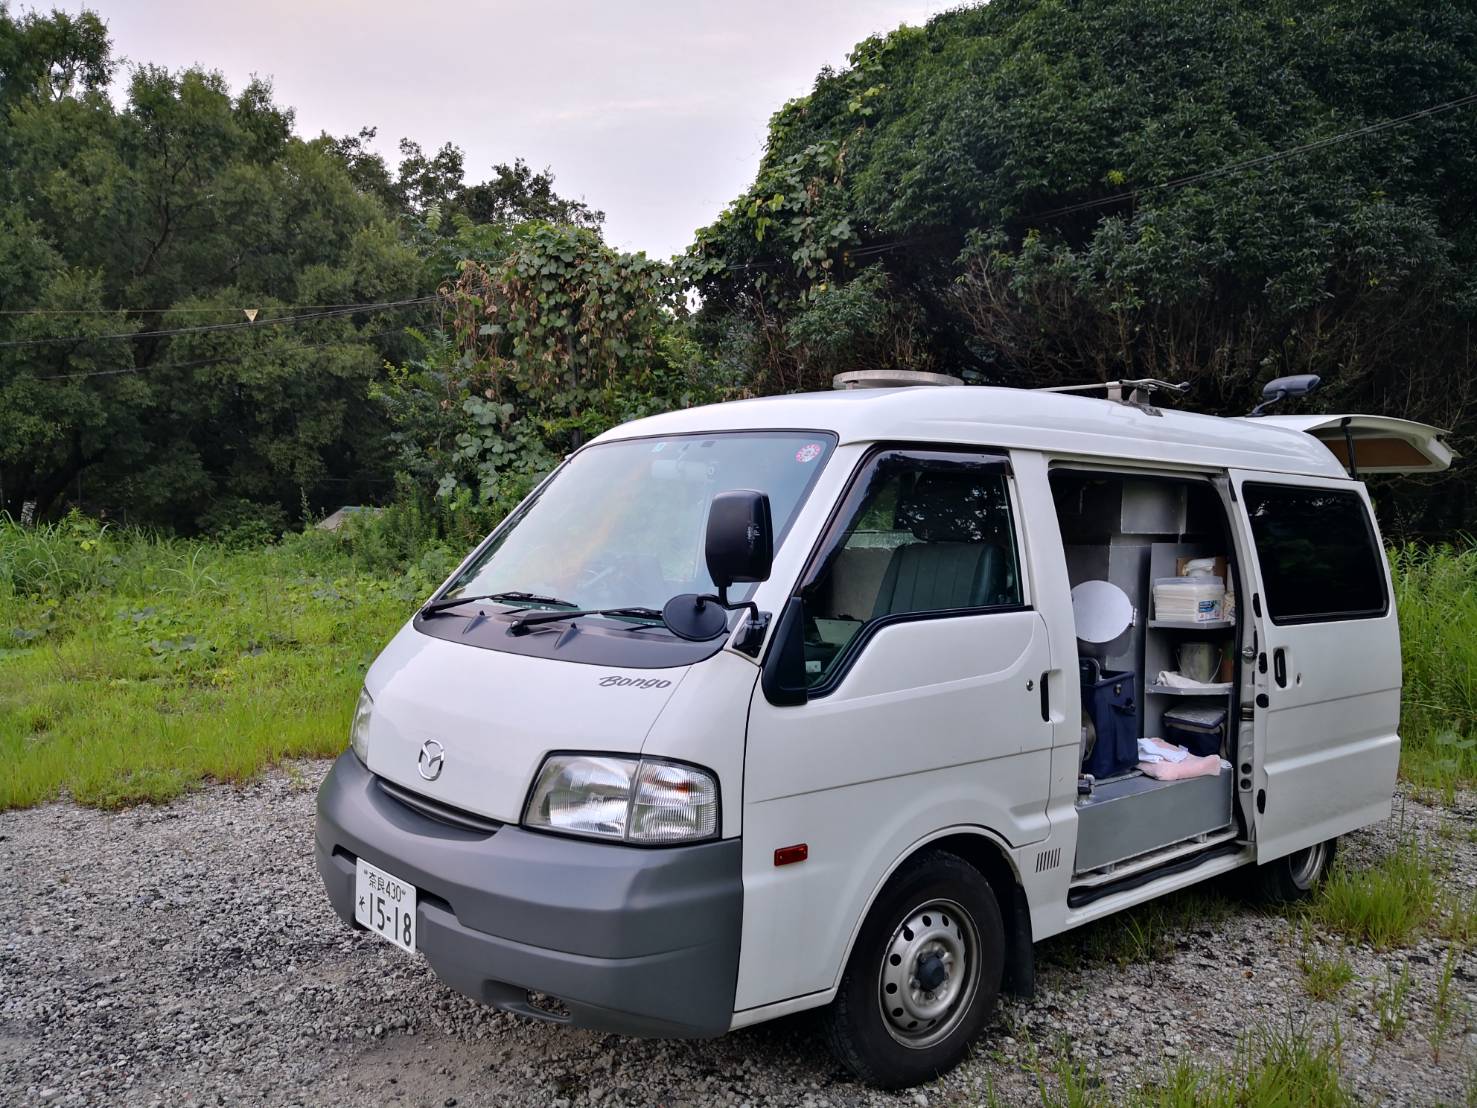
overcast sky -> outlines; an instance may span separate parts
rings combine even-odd
[[[787,99],[807,92],[823,64],[841,65],[858,40],[960,5],[958,0],[510,0],[473,0],[456,5],[383,0],[258,0],[246,5],[197,0],[64,0],[56,6],[97,10],[108,23],[117,57],[176,68],[197,64],[222,71],[235,91],[253,74],[272,79],[278,103],[295,109],[299,134],[353,134],[366,125],[378,127],[378,149],[393,162],[400,136],[412,137],[429,151],[449,140],[464,148],[469,179],[481,180],[492,163],[520,158],[555,171],[557,190],[607,212],[606,238],[616,246],[664,257],[677,252],[754,178],[770,114]]]

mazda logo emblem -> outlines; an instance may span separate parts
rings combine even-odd
[[[444,746],[437,740],[428,739],[423,743],[418,756],[418,769],[422,778],[428,781],[435,781],[440,775],[444,766],[445,756]]]

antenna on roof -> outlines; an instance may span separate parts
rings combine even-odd
[[[1153,394],[1160,391],[1184,395],[1190,391],[1191,385],[1187,382],[1171,382],[1150,378],[1144,378],[1043,388],[1035,391],[1068,393],[1089,392],[1102,392],[1106,399],[1137,407],[1153,415],[1163,414],[1151,404]]]
[[[1287,398],[1305,396],[1315,391],[1321,383],[1321,376],[1314,374],[1303,374],[1277,378],[1265,384],[1262,395],[1264,400],[1249,413],[1248,418],[1259,416],[1269,407]]]

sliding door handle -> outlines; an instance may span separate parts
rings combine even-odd
[[[1273,675],[1278,688],[1285,688],[1287,684],[1287,671],[1285,649],[1279,647],[1273,651]]]

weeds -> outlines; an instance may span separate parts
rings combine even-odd
[[[1468,948],[1477,942],[1477,888],[1463,891],[1449,890],[1442,894],[1439,901],[1439,916],[1437,931],[1441,938],[1459,948]]]
[[[1353,967],[1341,951],[1333,957],[1327,958],[1307,952],[1298,961],[1304,976],[1303,983],[1305,992],[1314,1000],[1329,1001],[1335,999],[1353,981],[1355,974]]]
[[[1391,566],[1401,627],[1404,693],[1402,707],[1402,773],[1414,783],[1450,795],[1455,788],[1477,782],[1477,549],[1407,546],[1391,551]]]
[[[1465,1034],[1470,1024],[1470,1012],[1466,1001],[1457,999],[1453,986],[1458,950],[1448,949],[1442,965],[1442,971],[1437,983],[1437,993],[1432,1012],[1432,1024],[1429,1036],[1433,1061],[1439,1063],[1443,1044],[1454,1031]]]
[[[367,663],[430,585],[360,573],[346,545],[329,535],[296,536],[276,546],[234,551],[218,544],[170,540],[135,531],[115,532],[77,516],[32,530],[0,520],[0,759],[0,808],[33,805],[67,791],[81,802],[107,806],[166,799],[204,779],[242,780],[283,758],[341,751],[354,698]]]
[[[1184,946],[1193,942],[1195,933],[1220,923],[1238,908],[1237,902],[1223,894],[1220,885],[1211,883],[1167,895],[1071,931],[1045,944],[1048,959],[1068,964],[1113,962],[1122,965],[1170,960]]]
[[[1341,1108],[1355,1103],[1340,1074],[1340,1042],[1317,1043],[1301,1028],[1291,1027],[1284,1031],[1261,1029],[1248,1036],[1237,1052],[1237,1061],[1227,1066],[1204,1067],[1185,1060],[1166,1070],[1161,1081],[1136,1089],[1121,1101],[1135,1108],[1243,1108],[1267,1106]],[[1037,1063],[1036,1070],[1042,1105],[1046,1108],[1086,1108],[1110,1103],[1110,1099],[1087,1068],[1065,1056],[1049,1074]]]
[[[1377,991],[1374,1001],[1378,1027],[1381,1037],[1393,1041],[1401,1036],[1408,1020],[1408,1003],[1411,986],[1410,966],[1406,963],[1397,977],[1393,969],[1388,971],[1386,988]]]
[[[1308,910],[1312,919],[1326,930],[1383,949],[1405,944],[1433,919],[1436,908],[1436,875],[1413,836],[1406,836],[1394,850],[1369,869],[1355,870],[1340,862],[1329,876]]]

